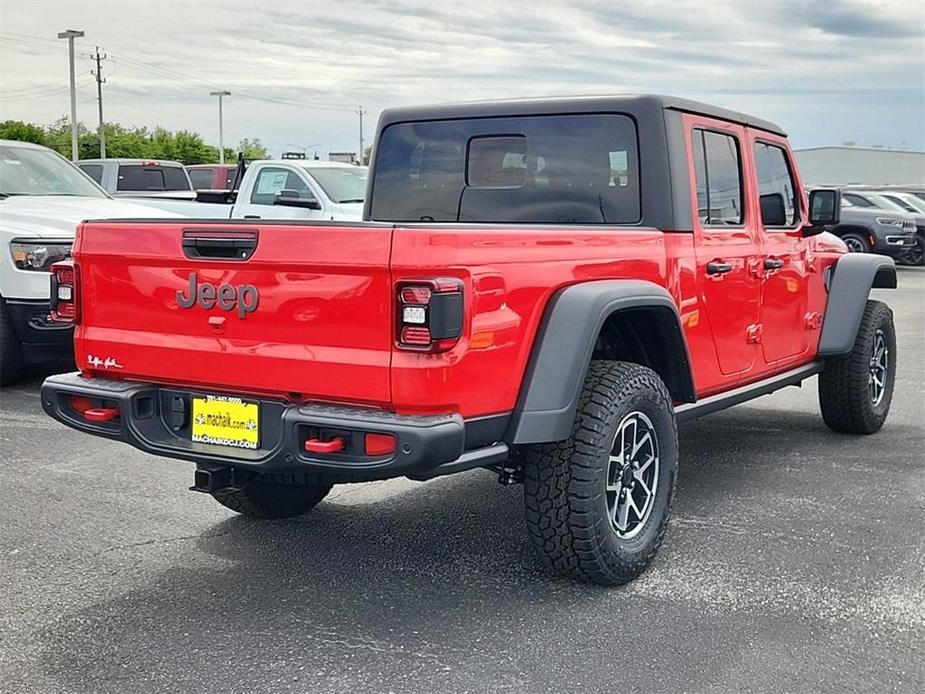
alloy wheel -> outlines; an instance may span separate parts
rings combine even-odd
[[[870,361],[869,378],[868,382],[871,401],[874,406],[879,405],[883,398],[886,390],[886,384],[889,365],[889,352],[883,330],[878,329],[875,334]]]
[[[622,419],[617,429],[609,458],[606,493],[609,516],[614,531],[622,538],[631,538],[642,530],[654,506],[659,474],[659,448],[655,427],[647,415],[634,410]]]
[[[865,249],[861,241],[853,237],[848,237],[843,239],[847,247],[849,252],[856,253],[863,253]]]

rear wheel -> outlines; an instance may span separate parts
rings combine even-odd
[[[212,492],[212,496],[222,505],[238,513],[260,519],[275,519],[295,517],[304,514],[320,502],[330,491],[332,485],[314,484],[289,484],[271,481],[258,476],[253,478],[241,487],[233,487]]]
[[[846,244],[849,252],[856,253],[867,253],[871,252],[871,246],[868,240],[862,234],[853,232],[845,234],[841,237],[843,242]]]
[[[866,305],[852,351],[847,356],[828,360],[819,378],[819,400],[825,424],[834,431],[857,434],[872,434],[880,429],[888,414],[892,398],[896,368],[896,342],[891,310],[885,303],[869,300]]]
[[[21,378],[24,368],[24,361],[20,342],[15,332],[4,302],[0,298],[0,386],[10,385]]]
[[[616,585],[628,582],[640,574],[652,560],[659,547],[667,527],[677,471],[678,443],[671,397],[656,372],[637,364],[612,361],[594,361],[588,371],[570,438],[564,442],[526,447],[524,465],[526,519],[530,536],[547,566],[563,575],[605,585]]]

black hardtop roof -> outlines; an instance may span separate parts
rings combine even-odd
[[[453,119],[460,118],[495,117],[543,114],[610,111],[651,113],[654,108],[672,110],[698,114],[747,126],[786,136],[785,132],[774,123],[739,112],[683,98],[661,95],[613,95],[609,96],[592,96],[516,99],[457,103],[391,108],[382,112],[379,122],[379,129],[400,122]]]

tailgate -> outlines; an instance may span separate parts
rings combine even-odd
[[[390,402],[389,371],[393,334],[389,269],[391,226],[204,223],[126,222],[88,222],[79,229],[74,255],[80,271],[81,317],[76,333],[76,356],[81,370],[106,371],[108,376],[189,385],[214,389],[383,404]]]

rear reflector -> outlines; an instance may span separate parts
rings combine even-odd
[[[69,406],[76,412],[82,414],[87,411],[94,408],[94,404],[92,399],[84,396],[78,396],[74,395],[69,397]]]
[[[390,434],[367,433],[365,436],[365,454],[368,456],[379,456],[394,453],[396,449],[396,440],[394,436]]]

